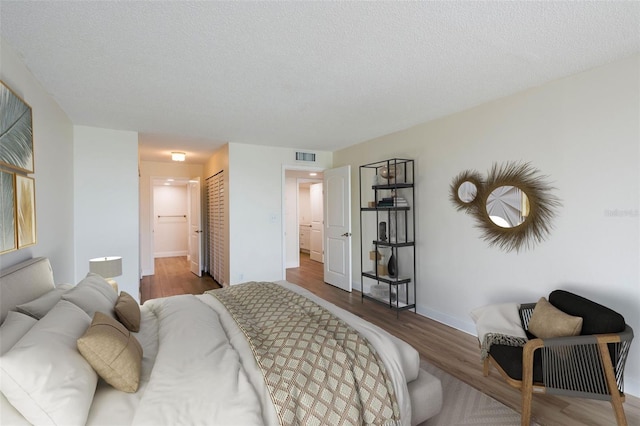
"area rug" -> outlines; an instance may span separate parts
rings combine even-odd
[[[443,406],[440,413],[419,426],[455,426],[459,425],[494,426],[515,426],[520,425],[520,414],[494,399],[438,368],[422,360],[420,367],[440,379],[443,391]]]

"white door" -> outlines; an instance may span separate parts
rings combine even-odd
[[[190,271],[200,277],[201,277],[203,268],[202,265],[202,237],[201,214],[201,201],[200,178],[190,179],[189,187],[190,191],[190,200],[189,211],[190,223],[189,227],[190,231],[189,243],[190,265]]]
[[[321,263],[324,261],[323,238],[323,185],[322,183],[319,183],[310,185],[310,196],[311,218],[310,243],[310,259]]]
[[[324,171],[324,216],[325,220],[324,232],[325,248],[324,281],[341,289],[351,292],[352,288],[351,237],[351,221],[350,166],[345,166],[338,168]]]

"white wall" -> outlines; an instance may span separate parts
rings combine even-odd
[[[640,330],[640,86],[640,56],[636,56],[560,80],[438,120],[424,124],[334,153],[334,166],[351,164],[353,172],[353,206],[357,206],[357,173],[359,164],[391,157],[406,157],[416,159],[417,275],[419,312],[475,335],[475,329],[468,314],[471,309],[485,304],[508,301],[533,302],[557,288],[573,291],[619,311],[636,333]],[[519,253],[506,253],[486,245],[470,216],[456,210],[448,198],[448,188],[453,178],[464,169],[476,169],[485,174],[492,162],[529,161],[552,181],[563,203],[549,239],[531,250]],[[626,390],[631,394],[640,395],[640,345],[633,344],[625,376]],[[359,213],[353,209],[354,241],[358,241]],[[360,281],[359,263],[354,261],[354,281]],[[359,245],[354,243],[354,260],[360,255]]]
[[[140,254],[141,275],[152,275],[154,272],[154,266],[152,242],[153,223],[152,219],[153,211],[151,204],[151,200],[152,182],[153,178],[181,178],[188,179],[200,177],[202,186],[204,181],[203,165],[178,163],[179,162],[156,162],[142,161],[139,166],[140,170],[139,192],[140,198],[140,243],[141,247]]]
[[[0,79],[31,106],[33,120],[35,173],[29,176],[35,177],[37,245],[0,255],[0,267],[3,268],[33,257],[44,256],[50,259],[57,283],[75,283],[73,242],[74,238],[73,183],[74,176],[73,165],[73,125],[64,112],[24,65],[9,45],[0,39]]]
[[[295,168],[302,165],[295,161],[295,149],[229,143],[229,206],[230,260],[230,285],[252,280],[271,281],[284,279],[285,253],[283,242],[284,234],[283,213],[284,205],[284,169],[288,166]],[[316,161],[312,166],[322,168],[330,168],[332,163],[332,154],[328,152],[317,152]],[[301,166],[311,166],[307,163]]]
[[[298,224],[305,224],[309,225],[311,222],[311,206],[310,189],[308,185],[303,187],[299,187],[298,194]]]
[[[102,256],[122,256],[123,276],[115,278],[121,291],[126,291],[139,301],[139,227],[138,161],[138,136],[136,132],[121,131],[82,126],[74,126],[74,183],[75,205],[74,209],[75,223],[75,269],[76,281],[85,276],[89,267],[89,259]]]
[[[299,267],[299,238],[298,215],[298,178],[289,174],[285,174],[285,226],[285,260],[286,268],[292,268]]]
[[[187,185],[156,185],[154,188],[154,195],[153,199],[154,207],[154,257],[161,257],[184,256],[188,256],[188,224],[187,220],[188,212],[188,200]]]

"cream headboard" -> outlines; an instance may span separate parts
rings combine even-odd
[[[0,323],[3,322],[8,312],[18,305],[32,300],[53,289],[55,285],[52,269],[48,258],[40,257],[28,260],[0,271]]]

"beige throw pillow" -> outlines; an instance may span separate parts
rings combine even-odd
[[[135,299],[129,294],[123,291],[121,291],[115,305],[115,312],[118,319],[129,331],[136,332],[140,331],[140,324],[141,318],[140,307]]]
[[[581,331],[583,321],[582,317],[578,317],[569,315],[556,308],[543,297],[537,302],[528,325],[528,331],[537,337],[542,339],[549,338],[571,336],[579,335]]]
[[[131,393],[136,392],[139,385],[141,369],[141,362],[143,353],[141,345],[133,335],[120,323],[107,315],[100,312],[96,312],[90,326],[84,335],[78,339],[77,344],[78,350],[88,362],[104,380],[116,389]]]

